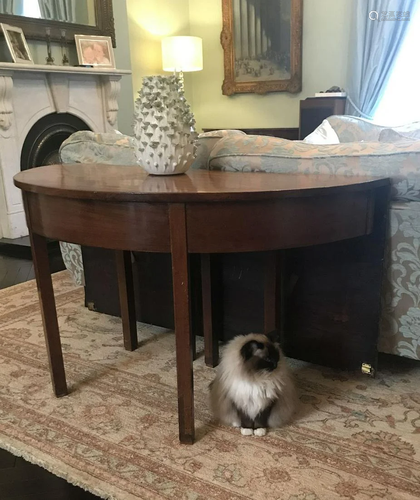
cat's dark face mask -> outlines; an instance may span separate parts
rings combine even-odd
[[[269,341],[265,343],[253,340],[246,343],[241,349],[241,355],[247,365],[255,371],[262,371],[271,372],[276,369],[280,360],[280,353],[276,345]]]

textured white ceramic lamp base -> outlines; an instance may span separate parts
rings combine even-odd
[[[184,173],[189,169],[194,159],[196,133],[194,129],[195,121],[189,105],[186,101],[180,78],[174,74],[170,76],[152,76],[143,78],[143,85],[135,104],[135,120],[134,131],[137,143],[136,153],[139,165],[152,175],[171,175]]]

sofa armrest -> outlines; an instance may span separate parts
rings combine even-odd
[[[80,245],[64,242],[60,242],[60,249],[64,264],[66,268],[70,273],[76,285],[83,286],[85,285],[84,270],[82,257],[82,253]]]
[[[222,138],[214,146],[209,157],[210,165],[214,165],[219,159],[229,157],[250,157],[297,158],[317,158],[367,156],[384,156],[405,154],[409,152],[420,153],[420,141],[407,141],[390,143],[384,142],[360,142],[318,145],[297,141],[293,141],[269,136],[247,135],[235,135]]]
[[[240,135],[247,135],[243,132],[238,130],[217,130],[212,132],[201,133],[198,137],[196,143],[197,146],[195,159],[191,167],[193,169],[208,169],[208,161],[212,150],[217,143],[223,138],[232,137]]]
[[[131,165],[136,164],[135,147],[135,143],[133,138],[119,133],[96,133],[89,131],[80,131],[73,134],[66,140],[62,144],[60,148],[60,158],[63,164],[86,163],[100,163],[120,165]],[[60,248],[64,263],[71,276],[77,285],[84,285],[84,272],[81,247],[77,245],[60,241]]]
[[[96,133],[89,131],[80,131],[73,134],[66,140],[62,144],[59,152],[62,163],[100,163],[122,165],[132,165],[137,163],[135,152],[135,141],[132,137],[117,133]]]
[[[210,154],[209,163],[209,168],[230,171],[255,171],[285,173],[325,174],[391,177],[392,181],[392,198],[404,201],[420,201],[420,141],[406,141],[399,143],[386,143],[374,142],[348,143],[333,145],[316,145],[264,136],[237,136],[223,138],[214,146]]]

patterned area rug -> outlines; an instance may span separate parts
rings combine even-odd
[[[202,357],[195,362],[196,421],[198,429],[198,442],[192,446],[178,445],[176,382],[173,332],[139,324],[140,348],[130,354],[123,349],[120,320],[89,311],[83,307],[83,289],[74,287],[66,272],[55,275],[55,285],[67,374],[72,393],[61,400],[53,397],[47,367],[41,320],[33,281],[0,292],[0,446],[35,463],[104,498],[124,500],[140,499],[229,500],[253,499],[320,500],[338,499],[371,500],[420,498],[420,363],[401,359],[385,360],[376,380],[357,374],[342,373],[291,360],[300,390],[300,407],[297,421],[286,428],[272,432],[263,438],[241,436],[237,430],[221,427],[212,422],[207,402],[207,387],[213,376],[213,370],[204,366]]]

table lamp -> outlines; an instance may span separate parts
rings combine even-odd
[[[203,69],[202,40],[201,38],[192,36],[173,36],[162,39],[162,62],[163,70],[178,73],[183,85],[183,72],[188,72],[199,71]]]

